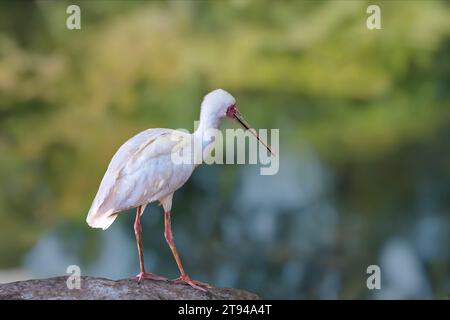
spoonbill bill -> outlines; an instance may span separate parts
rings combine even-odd
[[[105,230],[112,224],[120,212],[133,208],[137,208],[134,226],[140,265],[140,272],[136,277],[139,282],[143,279],[149,279],[165,281],[169,279],[145,271],[142,247],[142,230],[140,220],[147,204],[158,201],[164,209],[165,237],[174,257],[181,275],[174,282],[187,284],[197,289],[205,291],[208,285],[191,279],[184,270],[174,242],[171,225],[171,214],[173,193],[178,189],[188,180],[197,165],[194,161],[190,163],[174,163],[172,156],[174,152],[191,152],[191,143],[179,143],[183,141],[198,141],[204,151],[213,144],[214,140],[205,133],[210,129],[218,129],[221,118],[228,117],[235,120],[248,130],[271,152],[270,148],[260,140],[258,136],[243,119],[236,106],[236,99],[224,90],[218,89],[209,93],[205,96],[201,105],[200,122],[196,131],[191,134],[176,130],[161,128],[152,128],[139,133],[124,143],[114,155],[101,182],[99,189],[94,199],[86,219],[89,226]]]

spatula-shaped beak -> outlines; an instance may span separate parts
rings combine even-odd
[[[234,119],[241,124],[241,126],[250,131],[262,145],[264,145],[270,153],[274,156],[276,155],[272,152],[272,151],[269,145],[262,141],[259,136],[255,129],[254,129],[245,121],[243,117],[237,109],[235,105],[232,106],[227,109],[227,116],[233,119]]]

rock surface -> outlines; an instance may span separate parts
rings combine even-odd
[[[140,300],[144,299],[163,300],[170,299],[177,300],[181,299],[208,300],[247,299],[253,300],[261,298],[255,294],[243,290],[228,288],[217,288],[213,287],[204,292],[194,289],[186,285],[169,282],[146,280],[139,283],[134,279],[111,280],[100,278],[82,276],[80,282],[80,289],[68,289],[67,283],[68,277],[58,277],[45,279],[31,280],[0,284],[0,300],[10,299],[27,300],[34,299],[41,300],[45,299],[62,300],[72,300],[76,299],[85,300],[92,300],[96,299],[103,300],[107,299],[116,300]]]

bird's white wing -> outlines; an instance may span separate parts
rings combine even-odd
[[[176,130],[157,128],[159,129],[149,129],[138,134],[123,144],[113,157],[103,178],[86,220],[91,227],[107,229],[117,216],[115,213],[161,199],[170,194],[183,185],[190,176],[194,168],[193,164],[177,164],[172,161],[172,153],[177,152],[184,148],[190,148],[190,135]]]

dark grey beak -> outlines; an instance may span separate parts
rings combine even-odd
[[[261,144],[263,144],[272,155],[275,156],[275,155],[272,151],[269,145],[262,141],[257,133],[250,125],[246,123],[242,116],[237,109],[233,115],[233,116],[245,129],[250,131],[256,138]]]

